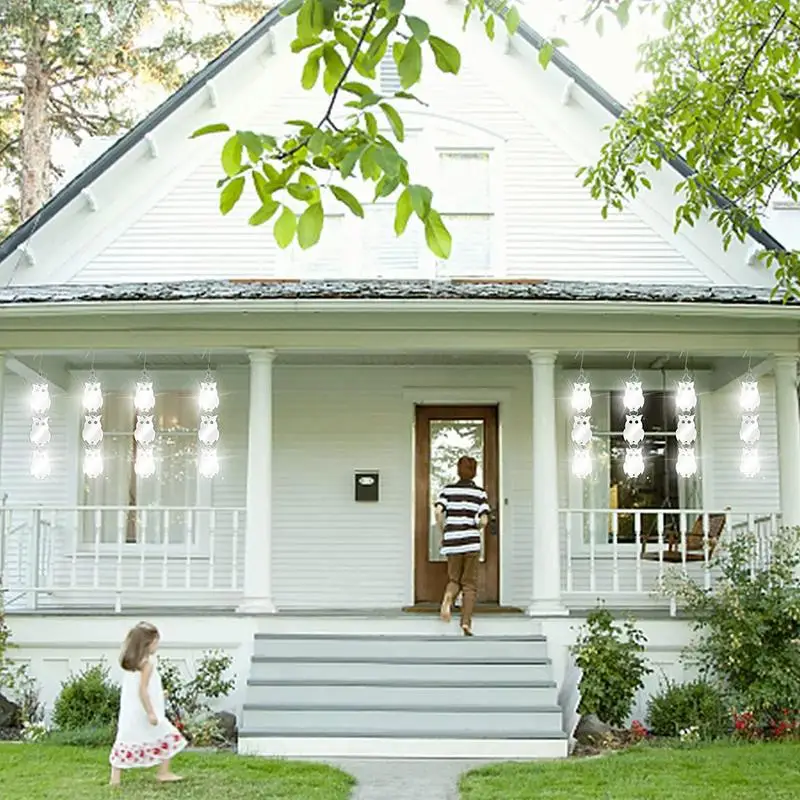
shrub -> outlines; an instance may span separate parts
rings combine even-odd
[[[192,724],[208,717],[210,710],[210,701],[228,696],[235,686],[235,679],[225,676],[232,664],[231,656],[220,651],[209,651],[203,655],[196,667],[195,675],[188,680],[183,677],[177,665],[168,661],[159,663],[159,668],[166,695],[168,717],[186,733],[191,741],[193,736]],[[205,736],[205,727],[201,726],[204,732],[200,735]]]
[[[630,713],[637,691],[644,686],[643,677],[653,671],[647,665],[643,655],[646,638],[630,618],[620,624],[615,623],[613,616],[606,608],[598,608],[589,613],[585,625],[579,630],[576,644],[570,649],[583,673],[580,684],[581,700],[579,711],[583,714],[596,714],[603,722],[618,726],[623,725]]]
[[[53,730],[47,733],[41,741],[46,744],[82,747],[110,747],[114,742],[116,735],[116,725],[107,723],[102,725],[93,725],[72,729]]]
[[[674,575],[665,584],[664,591],[679,599],[693,618],[696,639],[684,656],[697,662],[704,673],[717,679],[730,693],[737,707],[753,713],[756,727],[765,727],[780,716],[783,709],[800,709],[800,587],[794,578],[800,565],[800,530],[784,529],[772,537],[770,559],[760,558],[758,543],[752,535],[740,535],[729,540],[724,551],[715,561],[720,575],[713,590],[706,591],[686,576]]]
[[[189,741],[196,747],[219,747],[226,744],[226,738],[221,725],[218,719],[212,715],[206,714],[203,714],[187,719],[183,731]]]
[[[103,664],[90,666],[82,672],[71,676],[63,683],[61,692],[54,705],[53,722],[57,729],[72,731],[90,728],[102,728],[112,725],[116,722],[119,711],[120,699],[120,687],[108,678],[108,668]]]
[[[703,679],[681,684],[667,680],[658,693],[650,698],[647,720],[653,735],[667,737],[678,737],[684,740],[693,740],[695,733],[698,739],[713,739],[726,735],[729,730],[729,721],[728,708],[723,695],[718,688]]]

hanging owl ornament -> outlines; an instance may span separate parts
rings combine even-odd
[[[629,414],[626,418],[625,427],[623,433],[623,437],[628,444],[633,445],[639,445],[644,439],[645,435],[644,433],[641,414]]]
[[[693,444],[696,441],[697,435],[695,420],[693,414],[679,414],[676,432],[676,439],[680,445],[688,446]]]

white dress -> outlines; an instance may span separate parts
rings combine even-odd
[[[150,702],[157,718],[157,725],[151,725],[139,695],[141,671],[123,671],[119,720],[116,739],[109,758],[111,765],[116,768],[152,767],[170,759],[186,747],[187,741],[166,717],[164,692],[155,657],[151,657],[152,670],[148,687]]]

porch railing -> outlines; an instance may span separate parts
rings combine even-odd
[[[169,507],[87,506],[64,508],[1,506],[0,511],[0,587],[10,608],[91,607],[110,604],[118,611],[125,605],[161,603],[172,605],[228,605],[241,595],[245,512],[241,507]]]
[[[781,527],[781,514],[773,511],[740,512],[729,509],[561,509],[560,514],[560,537],[562,561],[562,591],[568,599],[591,601],[616,599],[629,604],[638,599],[645,602],[671,602],[674,611],[674,602],[658,594],[658,590],[669,571],[677,570],[694,578],[705,588],[712,589],[716,575],[712,564],[718,547],[724,547],[726,541],[750,533],[756,542],[752,568],[769,561],[772,539]]]

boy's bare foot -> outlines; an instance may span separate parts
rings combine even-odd
[[[451,602],[449,597],[445,597],[442,602],[440,613],[440,617],[443,621],[448,623],[451,621],[452,613]]]
[[[462,624],[461,626],[464,636],[470,637],[473,636],[473,633],[470,625]]]

